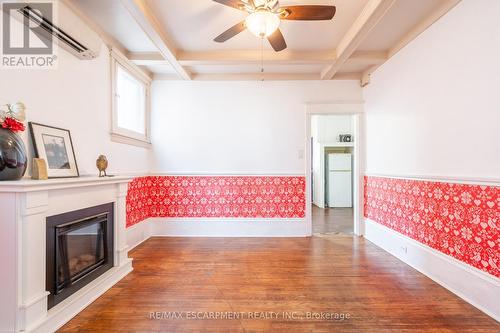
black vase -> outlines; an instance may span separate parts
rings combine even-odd
[[[27,167],[27,157],[25,145],[20,137],[11,130],[0,128],[0,181],[15,180],[21,179],[25,174]]]

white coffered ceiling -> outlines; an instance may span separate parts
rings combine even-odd
[[[245,13],[209,0],[65,0],[78,9],[125,50],[129,58],[154,74],[156,78],[175,79],[205,79],[224,80],[265,78],[270,79],[359,79],[366,83],[370,73],[459,2],[460,0],[281,0],[281,5],[297,5],[310,4],[335,5],[337,9],[335,17],[330,21],[282,21],[280,27],[288,46],[286,50],[276,53],[265,40],[261,56],[261,40],[246,31],[223,43],[216,43],[212,39],[222,32],[245,18]],[[262,54],[264,62],[264,75],[260,72]]]
[[[146,2],[157,15],[157,17],[163,24],[165,29],[171,37],[177,48],[187,51],[228,50],[260,49],[260,40],[253,35],[249,31],[245,31],[224,43],[213,43],[213,38],[235,24],[243,20],[247,15],[246,13],[214,2],[210,0],[194,0],[190,1],[168,0],[150,0]],[[337,8],[337,13],[342,13],[330,21],[282,21],[280,27],[290,50],[333,50],[368,0],[306,0],[296,1],[279,1],[285,5],[304,4],[315,4],[330,5],[334,4]],[[264,49],[273,50],[266,41]]]

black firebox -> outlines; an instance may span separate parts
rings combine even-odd
[[[114,263],[113,252],[113,241],[114,203],[106,204],[48,217],[46,228],[46,287],[50,294],[48,298],[48,308],[50,309],[113,267]]]

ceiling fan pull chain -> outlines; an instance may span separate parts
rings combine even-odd
[[[261,69],[262,79],[260,80],[264,81],[264,64],[263,49],[264,39],[262,36],[261,41]]]

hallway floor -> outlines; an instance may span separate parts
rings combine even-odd
[[[348,332],[462,332],[499,332],[500,324],[431,280],[363,238],[341,236],[300,238],[196,238],[154,237],[143,243],[130,252],[134,268],[132,272],[63,327],[58,332],[104,333],[117,332]]]
[[[317,205],[312,205],[312,224],[313,234],[332,234],[353,235],[353,208],[327,208],[323,209],[316,206]]]

